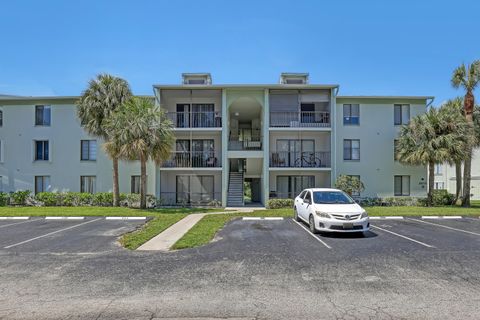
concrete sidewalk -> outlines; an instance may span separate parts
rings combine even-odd
[[[161,251],[168,251],[173,244],[175,243],[186,233],[199,221],[208,213],[202,213],[200,214],[191,214],[187,216],[159,234],[139,247],[137,250],[146,251],[154,250]]]

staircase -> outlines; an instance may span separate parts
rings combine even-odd
[[[227,199],[227,206],[232,207],[244,206],[243,192],[244,194],[243,185],[243,172],[230,172],[229,175],[228,196]]]

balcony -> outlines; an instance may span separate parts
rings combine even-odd
[[[331,164],[331,156],[330,152],[278,152],[270,152],[270,167],[279,168],[329,168]]]
[[[190,152],[178,151],[176,152],[172,152],[169,159],[162,163],[161,167],[166,168],[211,168],[220,167],[221,165],[220,158],[217,151],[196,151]]]
[[[287,128],[315,128],[330,127],[330,112],[326,111],[304,111],[300,112],[270,112],[270,127]]]
[[[167,118],[172,121],[175,128],[221,128],[222,124],[220,112],[167,112]]]

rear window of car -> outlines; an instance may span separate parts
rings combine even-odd
[[[321,204],[350,204],[354,203],[353,199],[343,192],[337,191],[316,191],[314,192],[313,193],[314,203]]]

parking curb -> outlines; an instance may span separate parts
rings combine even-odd
[[[105,220],[146,220],[146,217],[105,217]]]
[[[7,217],[0,217],[0,220],[27,220],[31,218],[29,217],[20,217],[14,216],[11,216]]]
[[[402,220],[405,218],[402,216],[372,216],[374,217],[369,217],[369,220]]]
[[[463,219],[463,217],[461,216],[422,216],[421,219]]]
[[[253,220],[265,220],[274,221],[284,220],[284,218],[282,217],[243,217],[242,220],[248,220],[246,221]]]
[[[78,217],[74,216],[70,217],[58,216],[47,216],[46,215],[45,220],[83,220],[86,218],[84,217]]]

